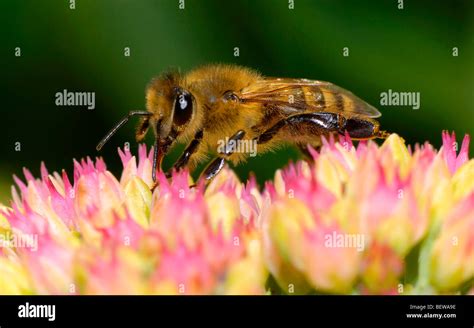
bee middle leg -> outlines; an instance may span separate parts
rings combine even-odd
[[[188,145],[181,156],[179,158],[173,166],[172,170],[173,169],[177,171],[187,166],[193,154],[195,154],[197,150],[198,149],[203,137],[203,132],[204,131],[200,130],[195,134],[194,138]],[[171,169],[164,174],[167,178],[171,177]]]
[[[229,156],[233,154],[235,150],[233,146],[235,146],[236,142],[242,139],[245,135],[245,131],[239,130],[231,137],[230,137],[223,150],[217,158],[210,162],[200,175],[200,179],[204,178],[206,182],[211,181],[222,169],[225,163],[225,160],[229,158]]]

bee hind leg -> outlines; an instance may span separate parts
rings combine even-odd
[[[355,117],[346,119],[340,129],[340,133],[348,132],[350,137],[354,139],[364,140],[365,139],[373,139],[377,138],[386,139],[390,134],[389,132],[379,129],[380,125],[377,121],[369,118],[362,118]]]
[[[294,115],[279,121],[274,125],[255,138],[258,144],[263,144],[268,142],[278,135],[284,139],[293,140],[304,145],[309,144],[318,146],[318,142],[320,141],[320,136],[338,132],[340,127],[340,117],[337,113],[323,112],[318,112],[316,113],[310,113]]]
[[[387,131],[383,130],[381,130],[376,133],[376,138],[385,139],[389,137],[391,133]]]

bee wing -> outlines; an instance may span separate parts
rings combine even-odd
[[[275,106],[287,114],[294,114],[299,112],[320,111],[344,113],[349,113],[367,117],[374,118],[381,116],[381,114],[377,109],[348,91],[340,87],[328,82],[303,79],[273,78],[265,78],[245,88],[241,92],[240,99],[245,103],[262,103]]]

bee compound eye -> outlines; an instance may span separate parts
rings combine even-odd
[[[174,105],[174,113],[173,122],[177,125],[183,125],[187,123],[190,119],[192,115],[193,107],[193,98],[191,94],[186,92],[182,92],[177,94]]]

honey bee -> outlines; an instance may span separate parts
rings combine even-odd
[[[187,147],[172,168],[179,170],[186,167],[191,171],[211,153],[217,157],[210,162],[200,175],[207,182],[217,175],[227,160],[237,164],[248,159],[248,153],[235,151],[237,142],[245,141],[255,143],[260,154],[289,143],[298,146],[302,151],[306,150],[308,144],[314,147],[321,147],[321,136],[348,133],[351,138],[359,140],[363,139],[386,138],[389,133],[379,129],[379,123],[374,119],[382,115],[378,110],[348,91],[329,82],[304,79],[280,78],[264,77],[252,69],[231,65],[209,65],[194,70],[184,75],[177,72],[166,73],[152,80],[146,90],[146,111],[132,111],[113,127],[96,147],[98,151],[132,116],[140,116],[140,121],[136,131],[136,142],[142,142],[150,127],[154,132],[153,180],[156,181],[157,168],[161,169],[161,163],[163,158],[175,143],[187,143]],[[226,146],[220,149],[216,146],[223,140],[227,140]]]

